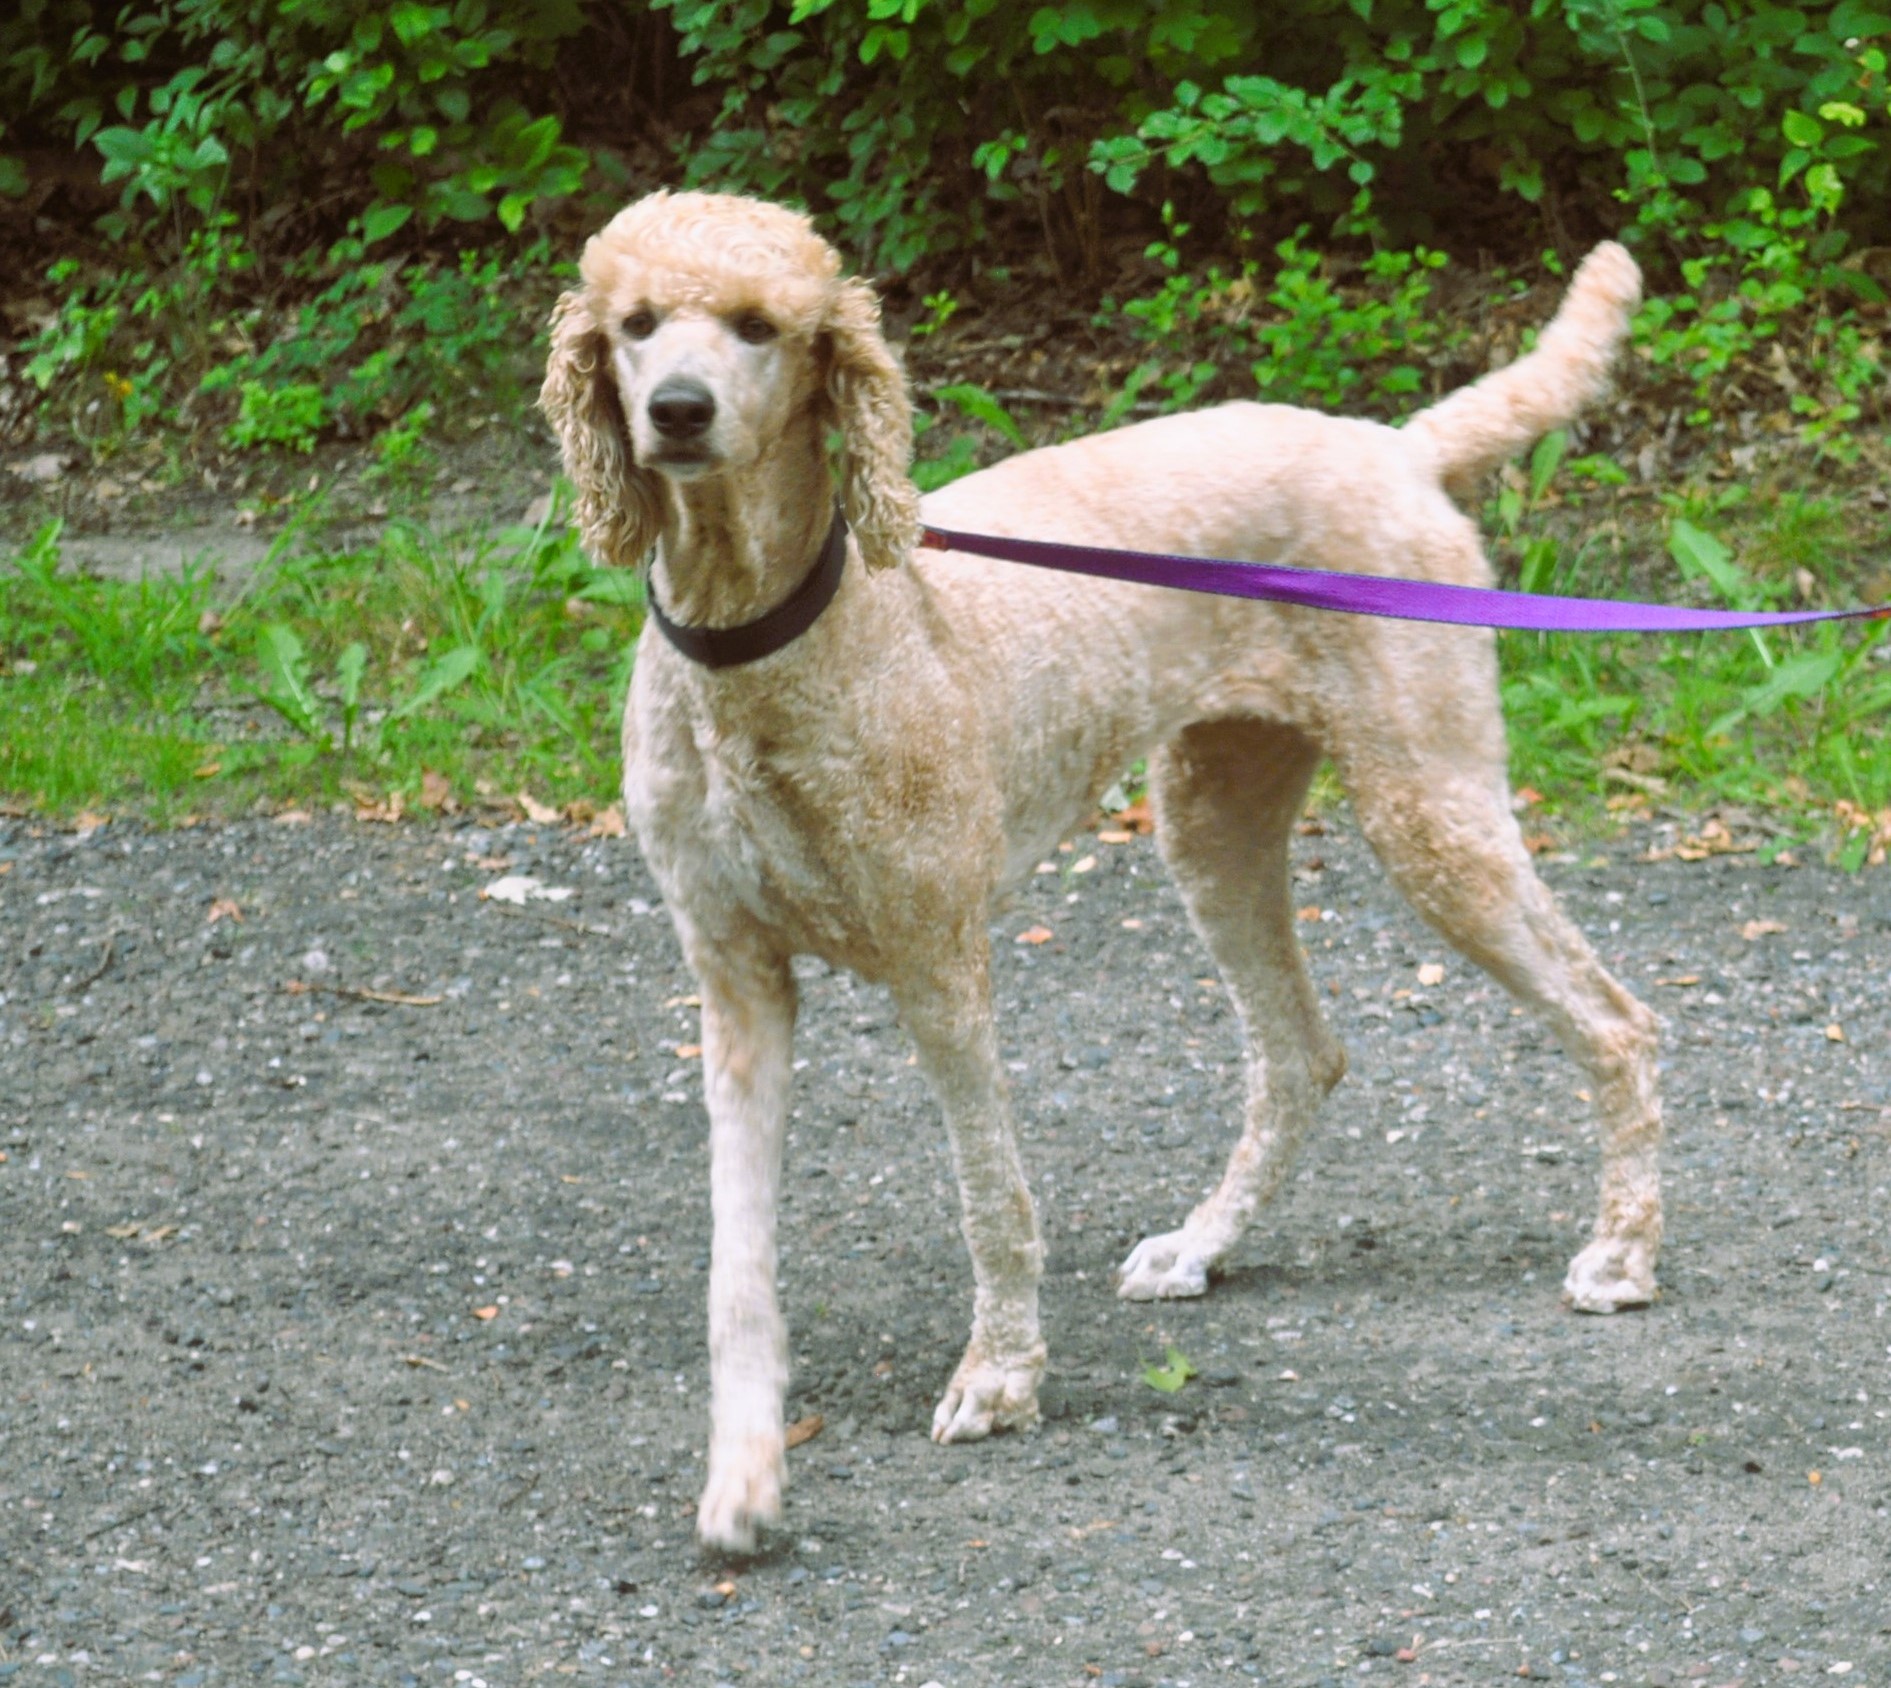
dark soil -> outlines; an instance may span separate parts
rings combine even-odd
[[[1218,1174],[1237,1112],[1236,1028],[1150,848],[1081,840],[1000,919],[1002,1032],[1051,1256],[1044,1301],[1052,1358],[1040,1433],[940,1450],[925,1430],[968,1328],[969,1286],[942,1131],[883,995],[807,964],[782,1263],[795,1355],[790,1411],[824,1426],[791,1456],[788,1529],[756,1560],[707,1561],[690,1539],[705,1436],[706,1166],[691,985],[632,844],[529,828],[377,828],[325,817],[153,834],[113,824],[82,838],[0,820],[0,1679],[37,1683],[759,1683],[963,1685],[1399,1682],[1726,1683],[1891,1676],[1891,1389],[1888,1384],[1891,876],[1725,858],[1643,862],[1657,831],[1543,866],[1617,971],[1667,1016],[1668,1239],[1658,1306],[1608,1321],[1562,1312],[1559,1276],[1585,1235],[1597,1168],[1577,1073],[1532,1023],[1396,906],[1343,818],[1297,845],[1305,937],[1354,1065],[1292,1185],[1207,1300],[1150,1308],[1115,1301],[1110,1270],[1144,1231],[1172,1227]],[[476,895],[507,870],[576,894],[515,910]],[[1141,1375],[1174,1344],[1200,1373],[1169,1395]]]

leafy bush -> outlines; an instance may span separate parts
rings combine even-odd
[[[412,0],[307,0],[281,7],[248,0],[153,0],[111,12],[77,0],[27,0],[0,24],[0,103],[15,116],[7,141],[92,146],[102,158],[101,181],[120,190],[120,205],[103,226],[116,239],[148,232],[152,218],[167,224],[178,248],[192,223],[240,202],[246,236],[301,219],[301,195],[336,181],[365,241],[384,239],[416,217],[423,226],[491,220],[518,231],[533,207],[577,191],[588,155],[564,142],[558,115],[533,112],[521,96],[552,97],[554,50],[585,23],[578,0],[456,0],[451,6]],[[1,181],[24,190],[26,169],[16,156]]]
[[[1265,389],[1328,401],[1376,389],[1389,403],[1418,364],[1389,347],[1413,328],[1435,250],[1476,246],[1510,258],[1620,230],[1638,246],[1662,295],[1645,321],[1654,364],[1701,397],[1811,313],[1792,349],[1819,366],[1819,390],[1794,401],[1802,429],[1835,451],[1883,384],[1873,339],[1850,308],[1883,292],[1850,253],[1891,240],[1891,0],[1287,0],[1052,0],[1024,7],[972,0],[309,0],[277,7],[250,0],[24,0],[0,20],[0,194],[52,191],[58,147],[93,158],[110,253],[28,351],[34,380],[51,389],[106,447],[171,410],[214,368],[213,394],[256,383],[323,385],[322,429],[357,430],[412,408],[434,373],[498,367],[493,309],[458,297],[522,259],[589,182],[609,201],[652,180],[666,148],[683,179],[807,202],[865,267],[883,274],[985,262],[1035,240],[1045,271],[1100,292],[1112,241],[1177,207],[1145,294],[1124,307],[1152,342],[1170,326],[1237,350]],[[1212,360],[1190,348],[1141,374],[1175,404],[1212,384]],[[294,335],[242,315],[238,274],[274,301],[299,288]],[[1314,251],[1370,256],[1363,285],[1340,297]],[[409,308],[453,319],[429,344],[462,347],[430,368]],[[470,240],[486,250],[467,270],[441,263]],[[563,243],[597,218],[590,204],[556,232]],[[613,137],[617,149],[576,147],[566,132]]]
[[[141,0],[112,14],[83,0],[25,0],[0,26],[1,146],[89,145],[122,200],[110,226],[123,234],[165,219],[178,246],[189,223],[233,206],[253,247],[288,224],[315,235],[297,190],[332,190],[368,245],[406,228],[491,221],[507,231],[581,189],[592,157],[564,139],[567,126],[605,114],[621,134],[626,52],[649,67],[640,127],[667,126],[686,176],[806,200],[830,214],[864,263],[895,271],[984,231],[994,215],[1027,215],[1059,265],[1095,267],[1110,193],[1176,199],[1193,219],[1286,232],[1301,221],[1405,245],[1496,218],[1531,234],[1537,205],[1551,227],[1617,222],[1617,201],[1650,240],[1691,240],[1705,221],[1738,214],[1752,188],[1787,191],[1855,240],[1891,231],[1891,152],[1885,147],[1887,0],[1833,0],[1796,7],[1759,0],[1396,0],[1063,0],[1022,8],[985,0],[585,0],[304,0],[289,8],[238,0]],[[673,58],[710,97],[693,101],[660,71]],[[0,192],[22,190],[29,172],[17,152],[0,175]]]
[[[217,228],[193,237],[184,261],[162,282],[141,270],[86,273],[75,260],[62,260],[47,275],[63,297],[56,316],[25,346],[27,375],[48,397],[63,396],[63,419],[101,454],[123,447],[150,421],[220,420],[223,439],[237,448],[282,447],[305,451],[327,435],[366,436],[399,417],[414,436],[438,418],[434,398],[450,396],[455,415],[474,405],[512,405],[535,359],[528,333],[520,332],[521,301],[543,283],[549,251],[541,240],[508,258],[467,252],[450,264],[419,258],[370,260],[359,237],[348,237],[324,253],[292,263],[279,286],[290,300],[253,290],[253,262],[234,234]],[[182,390],[177,404],[163,395]]]

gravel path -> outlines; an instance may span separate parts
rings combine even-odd
[[[0,1683],[831,1684],[1485,1683],[1520,1676],[1572,1684],[1891,1679],[1890,1058],[1891,874],[1761,865],[1751,856],[1645,862],[1658,830],[1544,869],[1614,967],[1663,1013],[1670,1136],[1665,1298],[1650,1312],[1597,1322],[1559,1310],[1560,1272],[1584,1235],[1597,1171],[1576,1070],[1394,902],[1344,819],[1297,842],[1304,935],[1353,1065],[1287,1194],[1207,1300],[1149,1308],[1114,1300],[1110,1270],[1145,1229],[1172,1227],[1217,1174],[1236,1120],[1235,1027],[1149,846],[1079,842],[1000,919],[1002,1030],[1051,1256],[1043,1304],[1052,1354],[1041,1433],[940,1450],[923,1433],[970,1316],[943,1134],[883,995],[809,964],[783,1229],[795,1416],[821,1425],[790,1457],[789,1529],[756,1560],[706,1561],[689,1537],[705,1435],[706,1161],[691,986],[633,846],[530,827],[385,828],[326,818],[152,834],[110,825],[82,839],[0,822]],[[506,872],[575,894],[513,908],[477,896]],[[1142,1380],[1172,1343],[1200,1373],[1171,1395]]]

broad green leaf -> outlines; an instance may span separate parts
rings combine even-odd
[[[1707,733],[1710,738],[1726,732],[1747,717],[1764,719],[1775,713],[1787,699],[1809,697],[1822,691],[1837,675],[1843,661],[1842,652],[1834,651],[1805,652],[1780,661],[1763,682],[1747,691],[1738,706],[1715,721]]]
[[[1790,108],[1783,116],[1781,126],[1785,138],[1797,147],[1810,148],[1817,146],[1824,134],[1824,129],[1818,120],[1807,113]]]
[[[406,224],[413,215],[413,206],[378,204],[369,208],[362,216],[362,237],[365,243],[372,244],[393,234]]]
[[[993,428],[1019,449],[1026,449],[1027,441],[1016,420],[998,399],[981,387],[967,382],[936,388],[934,396],[955,405],[967,415]]]
[[[284,623],[270,623],[263,628],[257,656],[265,685],[259,696],[306,736],[315,737],[319,732],[319,707],[308,682],[306,651],[294,630]]]
[[[365,644],[353,641],[338,655],[335,672],[340,699],[345,709],[352,711],[359,703],[361,685],[368,654]]]
[[[1168,1346],[1165,1365],[1146,1364],[1143,1369],[1143,1380],[1151,1387],[1163,1393],[1172,1394],[1178,1392],[1190,1378],[1198,1375],[1195,1367],[1177,1347]]]
[[[1553,537],[1543,536],[1532,541],[1526,546],[1519,574],[1519,584],[1522,591],[1532,594],[1545,593],[1553,583],[1560,556],[1559,544]]]
[[[1728,604],[1736,608],[1746,607],[1752,595],[1751,583],[1731,560],[1731,554],[1721,541],[1683,519],[1675,519],[1669,532],[1669,551],[1686,575],[1707,578]]]
[[[1544,436],[1532,452],[1530,474],[1530,501],[1533,505],[1543,497],[1561,464],[1567,450],[1568,438],[1566,431],[1557,429]]]
[[[460,685],[478,669],[482,661],[481,652],[474,646],[459,646],[445,653],[428,666],[421,676],[414,693],[402,703],[389,711],[387,721],[398,720],[419,710]]]
[[[626,607],[643,607],[646,600],[641,574],[634,569],[598,570],[576,594],[579,600]]]

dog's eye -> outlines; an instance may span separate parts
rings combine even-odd
[[[642,340],[647,338],[654,332],[656,325],[656,318],[648,308],[641,308],[632,312],[623,319],[622,326],[624,332],[631,340]]]
[[[736,319],[733,325],[736,333],[744,342],[754,345],[765,344],[777,338],[780,331],[767,318],[755,313],[748,313]]]

